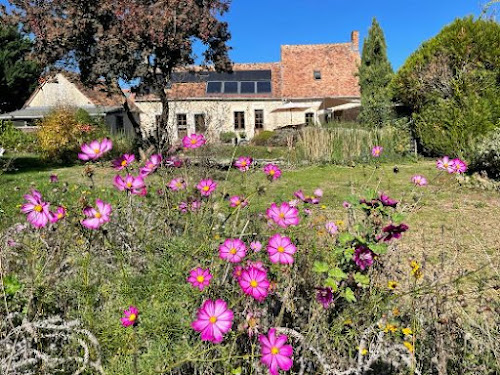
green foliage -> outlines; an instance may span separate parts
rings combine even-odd
[[[223,143],[229,143],[233,142],[236,137],[237,139],[237,137],[236,133],[232,132],[221,132],[219,138],[220,136],[220,141]]]
[[[457,20],[442,30],[437,36],[426,42],[407,60],[394,79],[392,85],[397,100],[413,110],[414,130],[425,152],[433,154],[443,154],[468,158],[472,156],[475,141],[496,127],[500,112],[500,25],[493,20],[477,19],[471,17]]]
[[[102,121],[92,118],[87,112],[82,109],[78,109],[61,107],[53,111],[47,115],[40,121],[37,136],[43,158],[48,159],[66,161],[74,160],[77,153],[80,149],[81,144],[98,138],[103,138],[109,135]]]
[[[267,131],[262,131],[255,136],[254,137],[251,142],[255,145],[260,146],[264,146],[268,145],[268,142],[271,137],[275,134],[275,132],[265,130]]]
[[[489,178],[500,180],[500,122],[496,130],[488,134],[478,144],[472,159],[471,170],[476,171],[485,171]]]
[[[2,147],[8,152],[32,152],[36,150],[37,146],[36,137],[34,133],[27,133],[15,128],[11,121],[0,121],[0,147]]]
[[[389,90],[389,85],[393,76],[393,70],[387,56],[387,47],[383,31],[376,19],[374,18],[367,37],[364,42],[360,66],[358,74],[360,83],[362,108],[359,117],[359,121],[376,127],[380,127],[390,120],[393,116],[391,97]]]
[[[28,60],[28,55],[31,51],[32,47],[31,41],[23,36],[14,28],[6,26],[0,24],[0,113],[12,111],[20,108],[24,103],[35,88],[41,70],[35,62]]]

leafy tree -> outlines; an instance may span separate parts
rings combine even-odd
[[[29,39],[24,37],[13,27],[9,27],[4,25],[0,25],[0,113],[12,111],[18,109],[22,106],[36,86],[39,75],[41,71],[36,63],[27,58],[32,49],[32,45]]]
[[[10,20],[23,25],[25,31],[33,34],[37,58],[45,65],[60,64],[79,68],[83,82],[93,86],[104,79],[110,90],[117,90],[119,79],[128,82],[139,81],[139,89],[146,88],[160,98],[163,108],[153,140],[160,150],[169,145],[169,134],[167,123],[169,110],[167,91],[171,75],[175,69],[194,63],[193,45],[198,39],[205,47],[204,62],[213,64],[216,70],[230,70],[231,66],[228,56],[229,48],[226,43],[230,37],[227,24],[218,18],[228,10],[229,2],[225,0],[53,0],[37,1],[9,0],[14,10],[7,15]],[[141,129],[130,113],[130,108],[125,104],[126,109],[133,124],[138,139],[142,138]]]
[[[426,42],[414,53],[410,56],[394,78],[392,85],[397,100],[412,110],[414,131],[424,152],[432,154],[445,154],[470,158],[474,151],[475,141],[489,132],[497,126],[500,115],[500,25],[493,20],[468,18],[458,19],[446,27],[435,37]]]
[[[374,18],[367,37],[364,42],[361,61],[358,74],[360,82],[362,107],[359,118],[361,122],[379,127],[392,118],[392,111],[391,96],[388,87],[393,76],[393,70],[387,56],[387,47],[383,31],[376,19]]]

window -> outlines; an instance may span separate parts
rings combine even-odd
[[[243,112],[234,112],[234,129],[237,130],[241,130],[245,129],[245,113]]]
[[[194,116],[195,128],[195,132],[198,133],[204,133],[206,130],[205,115],[203,114],[195,114]]]
[[[178,138],[181,139],[186,136],[187,136],[187,115],[185,114],[177,114],[177,124]]]
[[[314,121],[314,113],[310,112],[309,112],[305,114],[305,123],[308,124],[312,124]]]
[[[227,94],[237,94],[238,92],[238,82],[224,82],[224,93]]]
[[[255,92],[255,82],[241,82],[240,85],[240,92],[243,94],[254,94]]]
[[[314,71],[314,79],[317,80],[321,80],[321,72],[319,71]]]
[[[257,93],[271,93],[271,82],[269,81],[261,81],[257,82]]]
[[[208,82],[207,84],[207,88],[206,92],[209,93],[221,93],[222,91],[222,82]]]
[[[124,119],[122,115],[117,115],[115,119],[115,131],[118,132],[123,132],[124,128]]]
[[[264,111],[262,110],[255,110],[255,128],[256,130],[260,130],[264,128]]]

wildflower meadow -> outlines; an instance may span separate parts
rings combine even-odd
[[[498,268],[486,245],[466,267],[454,264],[459,254],[447,253],[446,246],[427,236],[432,230],[417,220],[429,203],[425,195],[440,195],[441,185],[459,189],[468,164],[445,156],[405,178],[397,193],[389,188],[400,167],[384,166],[384,147],[371,145],[372,164],[363,168],[362,181],[355,184],[340,180],[346,194],[337,192],[328,181],[316,187],[313,177],[299,187],[300,175],[310,173],[305,169],[294,170],[280,162],[258,162],[250,155],[234,156],[230,168],[216,168],[205,162],[205,140],[202,134],[190,134],[166,154],[152,154],[143,159],[127,153],[110,162],[102,159],[114,147],[109,139],[100,139],[81,145],[82,187],[74,186],[50,170],[43,189],[34,184],[17,187],[24,196],[1,234],[0,271],[3,300],[0,307],[0,368],[3,374],[328,374],[433,374],[443,370],[451,374],[494,374],[499,372]],[[459,237],[475,236],[464,228],[453,228]],[[436,250],[429,254],[412,250],[432,247]],[[319,180],[326,179],[324,171],[319,170]],[[437,218],[431,225],[445,225]],[[445,197],[452,203],[453,193]]]

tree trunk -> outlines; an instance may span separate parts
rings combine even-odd
[[[158,92],[162,105],[162,111],[157,124],[156,134],[158,152],[162,152],[168,149],[171,143],[169,127],[168,128],[169,108],[169,103],[168,98],[165,92],[163,86]]]

